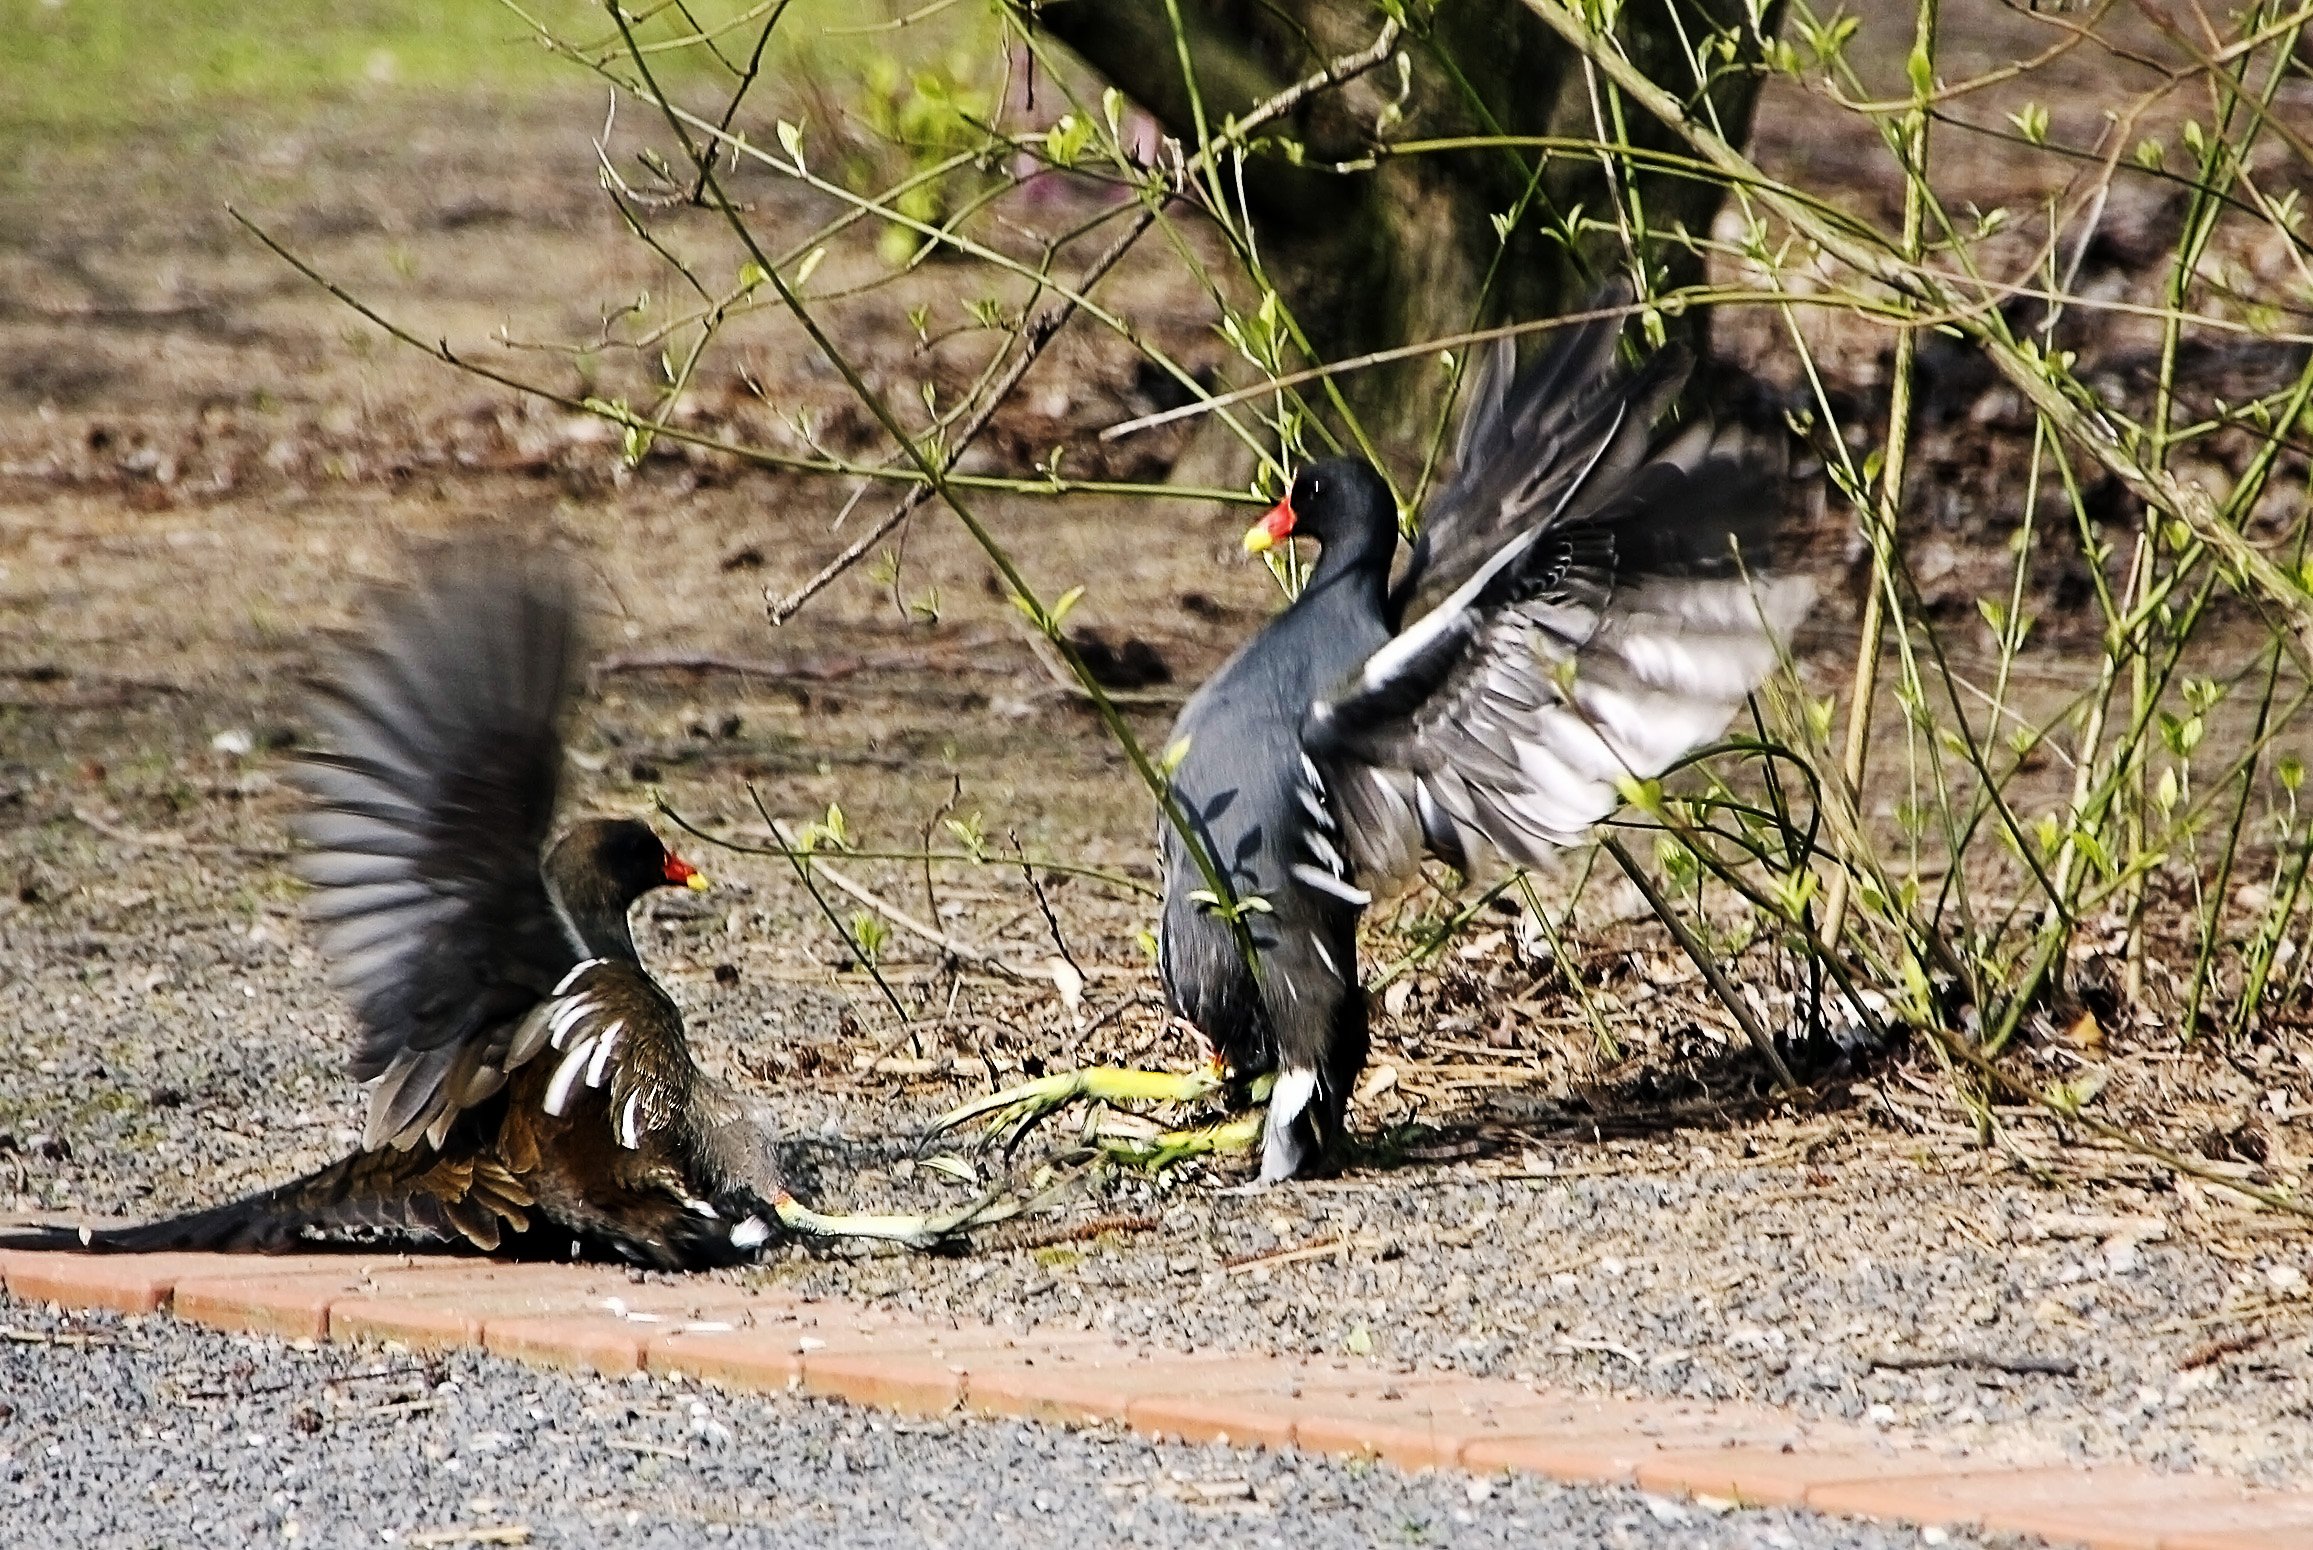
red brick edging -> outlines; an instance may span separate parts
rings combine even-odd
[[[1569,1482],[1630,1484],[1661,1493],[2043,1537],[2102,1550],[2313,1550],[2313,1495],[2247,1491],[2214,1476],[2165,1474],[2132,1466],[1996,1465],[1886,1435],[1754,1407],[1600,1399],[1513,1381],[1395,1373],[1371,1361],[1159,1352],[1098,1334],[950,1327],[852,1304],[709,1280],[632,1282],[619,1270],[384,1256],[93,1255],[0,1251],[0,1284],[19,1299],[135,1313],[166,1312],[220,1329],[436,1349],[469,1346],[537,1365],[610,1374],[676,1373],[740,1390],[805,1392],[919,1415],[963,1411],[1065,1423],[1116,1422],[1147,1434],[1378,1458],[1407,1469],[1519,1470]]]

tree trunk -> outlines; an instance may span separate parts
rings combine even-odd
[[[1320,356],[1331,361],[1503,321],[1545,317],[1579,304],[1607,274],[1631,272],[1631,256],[1616,231],[1589,231],[1567,241],[1568,220],[1614,223],[1615,195],[1595,157],[1505,146],[1388,156],[1387,143],[1486,135],[1617,138],[1602,89],[1596,107],[1580,60],[1514,0],[1409,0],[1405,78],[1392,63],[1341,90],[1317,94],[1276,130],[1306,148],[1302,167],[1272,148],[1248,159],[1243,173],[1266,268]],[[1381,14],[1368,0],[1176,0],[1209,128],[1374,41]],[[1194,114],[1165,0],[1015,0],[1011,2],[1181,139],[1194,141]],[[1673,92],[1697,97],[1695,72],[1682,41],[1733,33],[1747,62],[1758,47],[1741,0],[1632,0],[1621,33],[1634,59]],[[1396,459],[1419,460],[1443,378],[1427,359],[1345,377],[1342,391],[1377,445]],[[1631,199],[1656,237],[1638,249],[1657,282],[1698,279],[1701,259],[1670,233],[1706,234],[1721,197],[1716,184],[1652,172],[1634,178]],[[1738,144],[1746,137],[1757,74],[1723,67],[1709,97],[1720,123]],[[1634,110],[1623,116],[1632,145],[1672,150],[1668,133]],[[1379,135],[1376,124],[1404,82],[1400,117]],[[1330,170],[1380,153],[1370,170]],[[1505,238],[1495,225],[1525,204]]]

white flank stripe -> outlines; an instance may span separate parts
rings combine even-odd
[[[559,1117],[565,1112],[571,1094],[584,1070],[593,1043],[592,1039],[582,1039],[564,1055],[551,1080],[542,1105],[548,1114]]]
[[[1334,821],[1324,805],[1322,797],[1310,786],[1297,787],[1297,793],[1304,808],[1311,818],[1321,829],[1328,830],[1334,828]]]
[[[629,1149],[639,1148],[638,1112],[640,1096],[638,1092],[630,1095],[621,1114],[618,1126],[618,1140]]]
[[[587,1071],[586,1080],[589,1087],[601,1087],[606,1076],[614,1046],[623,1030],[623,1018],[612,1022],[598,1037],[594,1054]]]
[[[1370,905],[1372,897],[1370,893],[1307,863],[1294,863],[1290,869],[1293,876],[1305,885],[1359,908]]]
[[[770,1232],[768,1225],[759,1217],[750,1216],[733,1227],[729,1235],[729,1241],[734,1247],[745,1249],[759,1246],[769,1238]]]
[[[591,1012],[592,1006],[588,998],[582,996],[567,1000],[557,1005],[549,1020],[550,1040],[554,1048],[561,1049],[573,1026]]]
[[[607,961],[599,958],[585,958],[571,969],[554,988],[551,994],[556,997],[565,994],[574,983],[589,970]]]

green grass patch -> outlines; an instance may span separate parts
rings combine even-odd
[[[398,88],[532,89],[571,80],[577,72],[539,48],[514,12],[485,0],[179,0],[157,6],[129,0],[0,0],[0,124],[19,129],[93,130],[135,127],[234,106],[287,110],[312,101]],[[598,33],[605,24],[591,0],[535,0],[532,15],[575,33]]]
[[[539,45],[524,14],[571,42],[615,46],[616,34],[598,0],[520,0],[522,14],[492,0],[274,0],[0,0],[0,135],[82,134],[212,120],[226,113],[292,116],[307,105],[388,93],[484,90],[511,97],[586,84],[585,70]],[[881,53],[912,57],[928,47],[951,46],[959,31],[978,40],[992,35],[982,8],[970,5],[932,26],[872,31],[898,8],[855,0],[801,0],[786,11],[765,68],[771,81],[806,57],[811,67],[847,78]],[[744,61],[762,18],[756,0],[698,0],[688,8],[731,60]],[[652,63],[672,85],[728,84],[729,76],[694,46],[658,53]],[[681,25],[673,12],[646,7],[645,41],[664,44]]]

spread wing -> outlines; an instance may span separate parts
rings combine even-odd
[[[364,1146],[409,1145],[496,1090],[514,1062],[516,1028],[582,955],[549,897],[539,866],[556,805],[561,749],[557,724],[567,694],[576,635],[571,590],[561,571],[503,545],[463,543],[430,554],[414,586],[380,597],[365,636],[344,648],[315,703],[332,751],[302,756],[293,777],[315,804],[297,826],[309,849],[299,861],[334,983],[351,1001],[360,1027],[351,1067],[358,1080],[374,1081]]]
[[[1460,425],[1451,476],[1428,505],[1407,572],[1393,593],[1393,616],[1404,620],[1427,612],[1494,560],[1504,546],[1540,526],[1562,522],[1604,492],[1618,489],[1648,457],[1654,423],[1683,384],[1691,362],[1683,348],[1659,351],[1633,374],[1616,369],[1621,318],[1609,315],[1563,331],[1523,378],[1516,377],[1516,346],[1508,339],[1498,341],[1482,362]],[[1605,312],[1628,303],[1631,292],[1620,283],[1602,291],[1587,310]]]
[[[1609,348],[1578,335],[1515,388],[1479,397],[1465,465],[1448,494],[1465,505],[1440,512],[1432,556],[1466,574],[1340,688],[1311,707],[1303,741],[1331,778],[1334,805],[1363,884],[1376,887],[1409,873],[1425,848],[1465,872],[1488,853],[1524,865],[1572,842],[1621,804],[1620,780],[1654,777],[1719,734],[1747,694],[1769,674],[1813,595],[1805,578],[1776,577],[1769,567],[1779,463],[1738,435],[1698,426],[1649,451],[1647,420],[1678,380],[1657,366],[1618,381]]]

